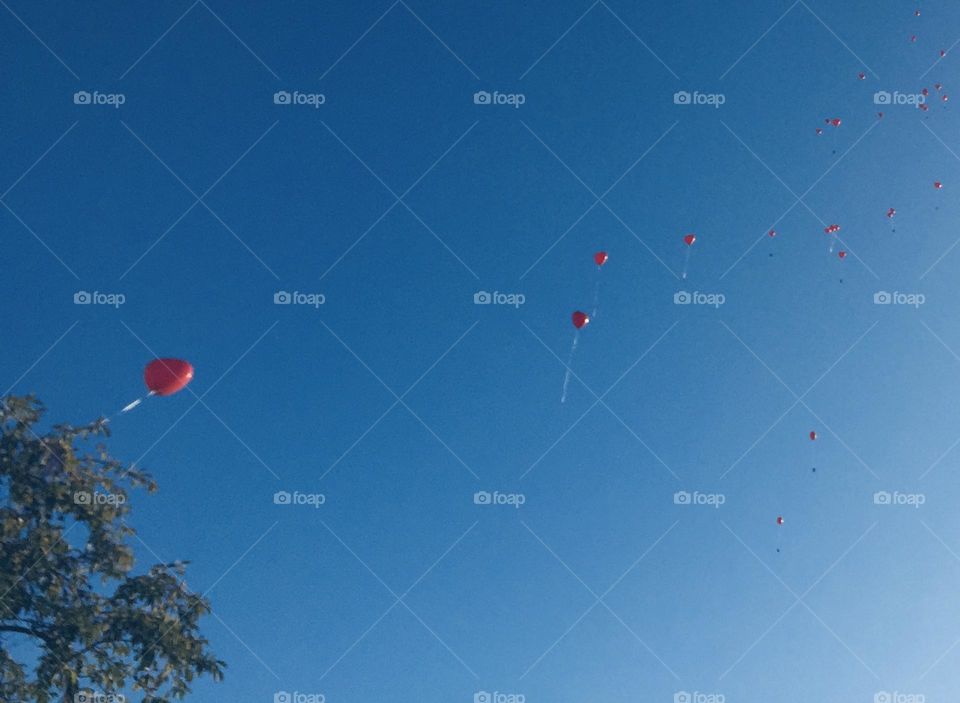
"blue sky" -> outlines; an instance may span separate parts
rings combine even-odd
[[[138,569],[160,560],[190,559],[189,584],[214,602],[205,632],[229,666],[225,683],[197,682],[195,700],[271,701],[278,692],[324,695],[327,701],[508,701],[494,691],[534,701],[730,701],[937,701],[955,698],[960,624],[953,585],[960,573],[955,407],[960,369],[955,286],[960,147],[952,79],[960,11],[948,2],[892,2],[593,3],[279,3],[7,3],[0,12],[0,58],[6,67],[0,111],[0,235],[2,239],[0,387],[41,397],[52,421],[81,423],[115,411],[142,393],[142,367],[155,355],[188,358],[197,370],[189,390],[113,419],[112,452],[153,472],[161,492],[135,498]],[[579,335],[567,402],[559,403],[576,309],[591,311],[599,281],[599,313]],[[926,86],[930,110],[874,102],[878,90],[909,99]],[[321,507],[274,504],[276,491],[324,494]],[[522,306],[473,304],[477,291],[522,294]],[[77,291],[122,294],[123,305],[74,305]],[[277,291],[324,295],[322,306],[273,304]],[[522,496],[523,506],[474,504],[479,491]],[[722,306],[674,304],[681,292],[722,296]],[[721,506],[676,504],[676,492],[721,497]],[[274,103],[280,91],[322,97],[322,105]],[[476,103],[477,91],[522,97],[522,105]],[[675,103],[677,92],[722,97],[723,105]],[[684,281],[685,233],[697,233]],[[598,248],[611,254],[602,271],[591,262]],[[833,252],[823,227],[842,226]]]

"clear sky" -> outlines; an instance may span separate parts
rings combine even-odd
[[[41,397],[52,421],[80,424],[114,412],[143,393],[142,368],[155,355],[188,358],[197,370],[190,389],[112,419],[112,452],[153,472],[161,492],[135,498],[138,570],[160,560],[190,559],[189,585],[213,600],[204,629],[228,667],[225,683],[197,682],[195,701],[270,702],[278,692],[324,695],[327,702],[452,701],[601,701],[863,701],[954,700],[960,681],[958,467],[960,351],[957,292],[960,181],[957,60],[960,7],[944,1],[620,2],[228,2],[102,3],[5,0],[0,9],[0,204],[0,388]],[[591,312],[598,312],[579,334],[566,403],[559,402],[578,309]],[[277,291],[324,295],[322,306],[273,303]],[[277,491],[324,496],[322,506],[274,504]],[[523,305],[474,304],[478,291],[523,295]],[[73,304],[79,291],[123,296],[123,305]],[[877,90],[908,102],[926,86],[929,108],[874,101]],[[475,504],[481,490],[522,505]],[[681,291],[723,304],[674,304]],[[591,256],[601,248],[611,257],[599,272]],[[842,226],[833,248],[824,227]]]

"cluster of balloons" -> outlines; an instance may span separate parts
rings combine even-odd
[[[575,310],[571,315],[571,321],[576,330],[568,357],[561,398],[561,403],[565,402],[570,379],[572,374],[571,366],[578,342],[580,330],[590,323],[591,317],[595,317],[599,304],[599,290],[600,280],[598,276],[595,286],[592,313],[589,314],[581,310]],[[606,251],[600,250],[593,254],[593,259],[598,271],[607,263],[609,256]]]

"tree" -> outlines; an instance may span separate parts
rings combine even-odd
[[[133,551],[126,541],[136,533],[126,522],[129,514],[128,490],[145,489],[152,494],[158,486],[148,474],[112,458],[97,438],[110,436],[103,419],[84,427],[57,425],[43,435],[35,429],[45,410],[33,396],[0,398],[0,700],[12,703],[97,700],[131,687],[142,694],[144,703],[165,703],[185,696],[194,677],[207,674],[220,681],[226,664],[214,657],[197,627],[201,617],[210,612],[210,601],[186,589],[184,561],[157,565],[135,576]]]

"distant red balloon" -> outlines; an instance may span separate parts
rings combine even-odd
[[[829,121],[829,122],[832,126],[837,127],[841,126],[842,120],[839,118],[834,118],[830,120]]]
[[[942,84],[938,82],[939,83],[935,83],[935,89],[939,92],[942,88]]]
[[[939,190],[943,188],[943,184],[939,181],[935,181],[934,184],[934,188]]]
[[[929,91],[926,87],[921,90],[921,94],[926,97],[927,96],[929,95]]]
[[[812,440],[816,440],[818,435],[817,434],[815,431],[811,431],[809,434],[810,439]]]
[[[162,358],[151,361],[146,367],[144,373],[145,384],[151,392],[163,396],[171,395],[183,389],[192,380],[194,373],[194,367],[188,362],[183,360],[171,358]]]
[[[597,266],[601,266],[605,264],[608,260],[608,256],[607,252],[603,251],[599,251],[594,254],[594,260]]]
[[[887,217],[892,219],[895,215],[896,211],[893,207],[889,208],[886,214]]]
[[[878,115],[878,119],[882,119],[884,115],[884,113],[882,112],[878,112],[877,115]]]
[[[776,521],[778,525],[782,525],[784,524],[784,520],[782,516],[778,516],[776,520]]]
[[[920,103],[917,108],[923,111],[928,111],[929,109],[929,105],[925,103]]]
[[[772,238],[776,236],[777,232],[773,229],[772,229],[768,231],[768,236]]]
[[[816,134],[819,136],[823,134],[823,130],[820,128],[816,128]]]
[[[694,234],[687,234],[683,239],[686,245],[691,246],[696,240],[696,235]]]
[[[844,259],[845,258],[847,253],[843,250],[838,251],[838,255],[840,259]]]
[[[865,80],[866,76],[864,72],[860,72],[857,77],[861,80]]]
[[[940,50],[940,57],[943,58],[946,56],[946,51],[944,50]]]
[[[578,329],[580,329],[589,323],[590,319],[588,315],[581,311],[575,311],[572,315],[572,321],[574,326]]]
[[[946,94],[944,94],[941,98],[943,102],[947,102],[949,100],[949,96]]]

